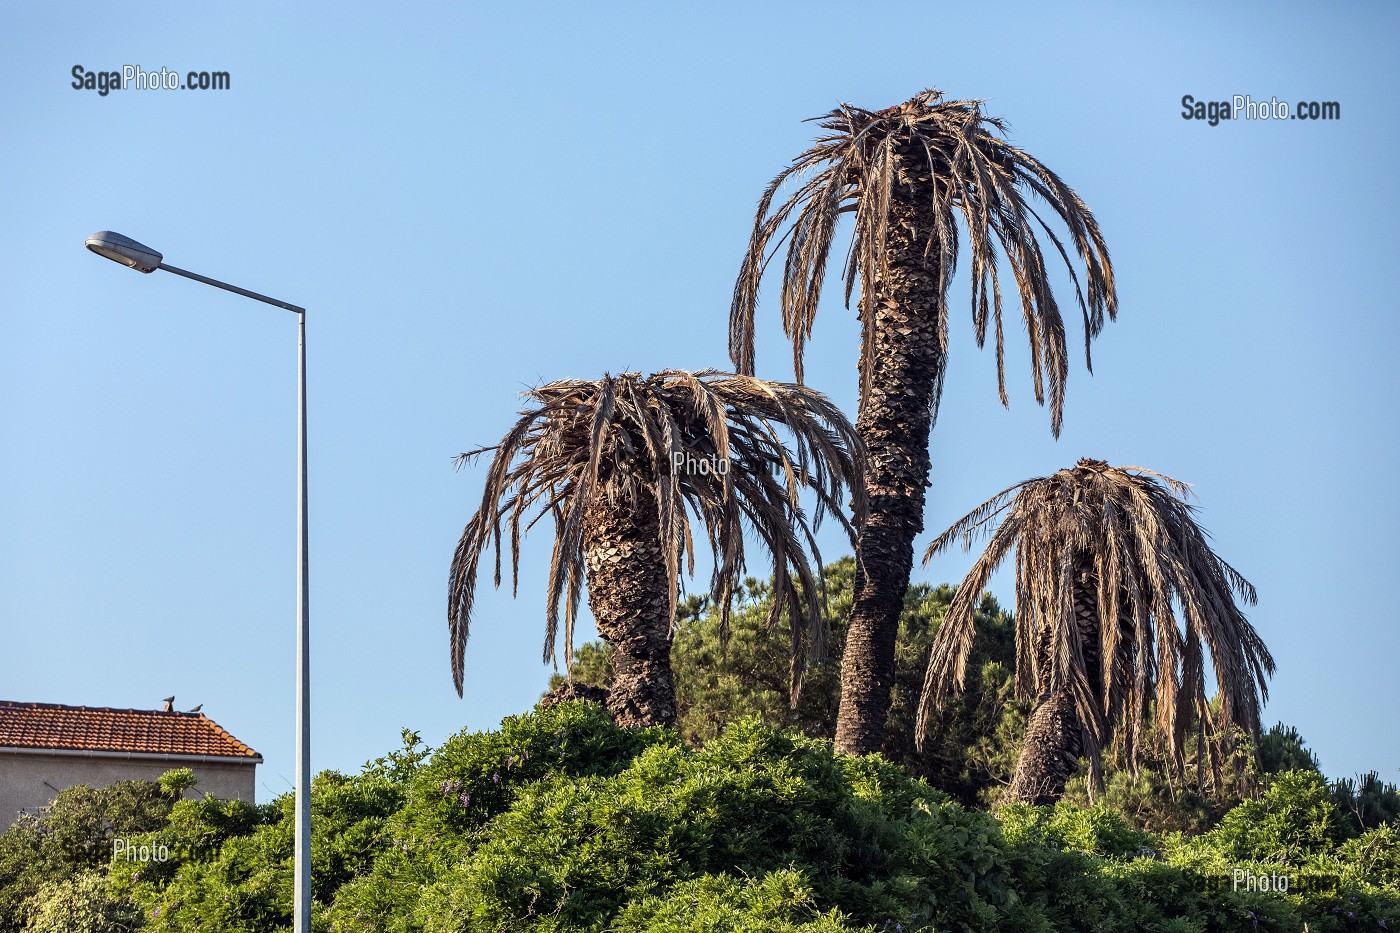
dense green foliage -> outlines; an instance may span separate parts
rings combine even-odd
[[[597,704],[567,703],[505,720],[497,731],[453,736],[432,753],[407,729],[402,747],[351,775],[323,772],[313,784],[313,872],[317,933],[455,933],[467,931],[666,933],[887,933],[903,931],[1303,931],[1400,930],[1400,794],[1374,774],[1328,783],[1297,730],[1281,725],[1228,749],[1225,784],[1212,784],[1198,755],[1172,783],[1149,755],[1136,776],[1113,754],[1105,758],[1107,786],[1091,805],[1082,773],[1056,808],[1005,807],[994,816],[986,812],[1013,769],[1025,713],[1011,691],[1011,621],[989,595],[980,603],[978,652],[966,693],[949,705],[922,754],[912,746],[913,719],[927,647],[954,593],[949,587],[911,587],[901,624],[895,704],[881,760],[832,754],[839,656],[854,567],[847,559],[827,568],[833,646],[828,658],[811,666],[797,706],[788,705],[788,634],[766,627],[768,587],[751,579],[736,604],[726,642],[711,608],[697,598],[685,605],[673,650],[681,713],[678,729],[620,730]],[[152,781],[66,789],[42,822],[27,817],[0,835],[0,931],[275,931],[291,925],[293,813],[290,795],[262,806],[183,795],[194,777],[185,769]],[[581,682],[607,683],[607,655],[594,644],[580,650],[575,675]],[[169,850],[169,861],[137,862],[111,858],[114,838]]]
[[[124,933],[139,924],[139,914],[135,907],[122,900],[114,900],[108,896],[106,882],[102,873],[93,869],[78,873],[63,881],[46,882],[31,901],[31,919],[27,928],[32,933]]]
[[[25,923],[42,908],[45,923],[62,925],[64,902],[86,901],[92,890],[90,873],[109,864],[114,837],[132,838],[164,827],[178,796],[192,780],[188,768],[169,772],[161,783],[142,781],[122,781],[100,789],[80,785],[60,791],[42,822],[26,815],[0,835],[0,933],[25,929]]]
[[[727,639],[722,639],[719,615],[708,601],[694,596],[680,609],[672,651],[679,714],[677,725],[686,743],[699,746],[719,736],[726,724],[744,716],[758,716],[766,722],[822,739],[834,738],[840,687],[840,660],[853,598],[855,559],[846,557],[825,567],[830,635],[826,656],[809,664],[797,707],[790,706],[788,684],[789,633],[767,625],[771,594],[768,584],[749,578],[731,613]],[[907,592],[896,651],[896,677],[881,755],[966,804],[991,803],[997,790],[1010,779],[1025,722],[1025,707],[1013,698],[1014,643],[1010,618],[989,594],[984,597],[974,619],[980,633],[969,665],[968,690],[937,714],[922,753],[914,747],[914,719],[932,637],[955,592],[951,587],[915,584]],[[579,647],[572,672],[576,682],[605,687],[609,684],[608,648],[598,641]]]
[[[896,652],[896,680],[882,755],[968,806],[992,806],[1013,773],[1026,720],[1026,706],[1013,697],[1013,621],[990,594],[983,595],[974,618],[978,631],[969,665],[967,689],[937,712],[922,754],[914,747],[914,720],[931,642],[956,590],[916,583],[907,593]],[[791,709],[787,691],[788,635],[766,625],[770,596],[769,586],[751,578],[735,603],[727,642],[721,639],[718,615],[706,600],[692,596],[679,612],[672,657],[680,713],[677,725],[686,743],[699,746],[720,734],[725,723],[746,715],[823,740],[834,738],[838,704],[840,656],[852,599],[854,561],[849,556],[826,567],[831,648],[826,658],[809,666],[799,704]],[[1064,799],[1084,809],[1096,802],[1121,815],[1130,825],[1152,832],[1206,832],[1232,807],[1261,793],[1270,775],[1298,769],[1319,770],[1316,760],[1295,728],[1277,724],[1251,743],[1239,736],[1216,749],[1224,778],[1217,782],[1199,748],[1199,731],[1188,734],[1185,773],[1172,780],[1167,756],[1155,748],[1150,731],[1138,751],[1139,771],[1133,775],[1119,747],[1105,750],[1105,787],[1091,800],[1085,770],[1071,780]],[[1329,794],[1360,832],[1400,815],[1400,793],[1373,774],[1332,782]],[[574,682],[606,687],[609,681],[608,648],[594,641],[576,651]],[[556,674],[551,688],[564,680]]]
[[[505,720],[497,732],[455,735],[429,755],[410,732],[403,749],[350,776],[324,772],[313,786],[316,929],[324,933],[504,931],[871,933],[890,931],[1230,931],[1249,929],[1320,932],[1400,928],[1400,838],[1389,824],[1359,833],[1315,770],[1288,771],[1201,836],[1144,833],[1105,807],[1006,808],[997,816],[971,809],[882,759],[836,756],[826,743],[746,717],[699,749],[688,748],[673,730],[619,730],[596,704],[573,702]],[[36,887],[26,908],[31,930],[107,931],[137,916],[148,931],[274,931],[290,924],[292,812],[286,797],[265,808],[208,799],[176,801],[158,826],[134,838],[175,853],[163,864],[114,863],[107,873],[81,866]],[[1288,891],[1236,891],[1238,878],[1288,877]],[[36,830],[22,825],[0,836],[4,851]],[[56,848],[55,835],[42,828],[39,849]]]

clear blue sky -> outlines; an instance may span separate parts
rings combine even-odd
[[[1001,6],[818,3],[666,5],[526,4],[327,6],[79,3],[13,6],[0,37],[0,254],[6,258],[0,301],[0,698],[126,707],[197,704],[266,756],[259,796],[288,790],[292,767],[295,317],[162,273],[143,278],[83,250],[85,235],[113,228],[161,249],[171,262],[309,307],[315,767],[349,769],[394,747],[404,725],[431,741],[529,708],[548,678],[539,660],[547,538],[530,540],[520,599],[483,592],[469,649],[465,699],[450,686],[445,615],[448,561],[480,491],[481,469],[454,473],[453,454],[500,438],[530,383],[623,370],[724,366],[729,293],[762,186],[813,137],[809,118],[843,100],[881,108],[933,84],[1010,120],[1014,140],[1058,171],[1097,212],[1119,271],[1121,314],[1096,345],[1096,374],[1074,369],[1061,439],[1033,400],[1019,324],[1009,320],[1012,410],[997,405],[993,359],[972,345],[963,283],[954,283],[952,362],[934,447],[927,537],[996,490],[1091,455],[1192,481],[1219,552],[1259,586],[1252,617],[1280,664],[1266,716],[1297,725],[1333,775],[1373,768],[1397,779],[1395,543],[1398,509],[1396,247],[1396,6],[1252,3],[1235,9]],[[1181,97],[1216,98],[1340,101],[1340,122],[1204,124],[1181,118]],[[857,327],[834,300],[822,310],[811,347],[809,381],[852,410]],[[124,66],[230,72],[229,91],[75,91],[70,70]],[[791,368],[768,300],[759,350],[760,373],[787,379]],[[970,560],[959,554],[915,574],[933,582],[960,578]]]

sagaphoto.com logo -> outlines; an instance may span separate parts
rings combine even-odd
[[[198,70],[182,71],[162,67],[157,70],[145,70],[139,65],[123,65],[120,70],[89,70],[81,64],[75,64],[71,70],[71,88],[82,91],[94,91],[103,98],[113,91],[136,90],[187,90],[202,91],[231,89],[231,72]]]
[[[1234,95],[1227,100],[1206,100],[1187,94],[1180,99],[1182,119],[1204,122],[1213,127],[1224,121],[1333,121],[1341,119],[1341,104],[1336,101],[1302,101],[1292,102],[1280,100],[1276,97],[1257,101],[1248,95]]]

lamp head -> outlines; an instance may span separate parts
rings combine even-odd
[[[163,259],[162,254],[130,238],[111,231],[99,231],[85,240],[86,247],[94,253],[144,273],[154,272],[159,267]]]

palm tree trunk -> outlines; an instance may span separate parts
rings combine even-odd
[[[584,545],[588,579],[588,600],[600,637],[616,651],[612,659],[613,677],[606,705],[617,724],[631,728],[674,723],[676,716],[675,688],[670,662],[671,642],[667,574],[660,539],[656,499],[645,491],[632,501],[596,501],[589,503],[585,517]]]
[[[913,541],[921,530],[930,463],[928,448],[936,396],[941,387],[946,351],[943,295],[938,291],[938,254],[924,256],[933,217],[928,177],[896,183],[891,205],[888,235],[893,259],[888,274],[863,285],[871,289],[869,300],[862,300],[862,326],[873,345],[863,379],[869,385],[855,426],[867,449],[866,484],[869,517],[859,531],[857,585],[842,663],[841,698],[835,740],[836,750],[848,754],[865,754],[881,750],[894,680],[895,641],[913,561]]]
[[[1068,685],[1061,684],[1056,690],[1041,697],[1030,716],[1013,780],[1002,802],[1019,802],[1035,805],[1052,805],[1062,796],[1066,783],[1077,767],[1081,754],[1080,723]]]
[[[1038,805],[1053,805],[1063,794],[1067,781],[1077,768],[1083,750],[1081,721],[1068,681],[1052,677],[1052,647],[1047,628],[1043,626],[1037,647],[1040,682],[1044,690],[1030,716],[1013,780],[1003,800]],[[1097,582],[1087,557],[1076,561],[1073,582],[1074,623],[1078,629],[1083,652],[1084,668],[1090,687],[1096,696],[1101,692],[1101,633],[1097,602]]]

